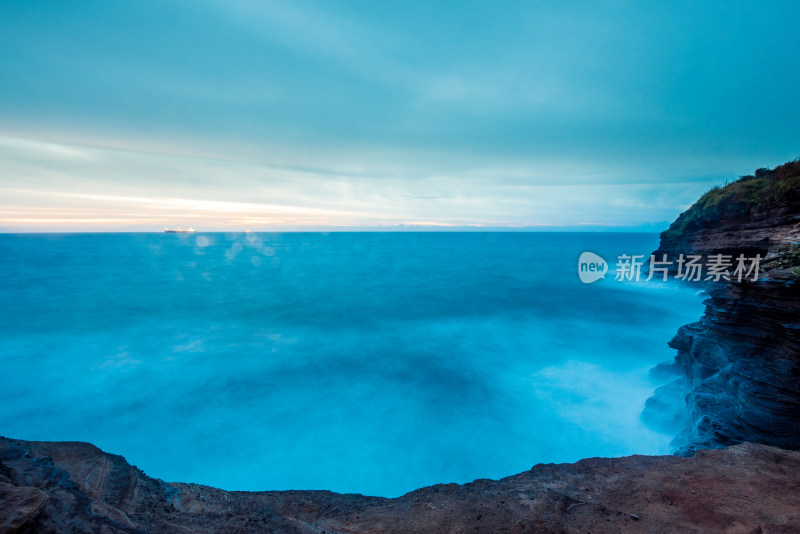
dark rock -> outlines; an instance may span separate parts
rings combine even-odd
[[[684,401],[687,391],[687,382],[685,378],[679,377],[656,389],[653,396],[647,400],[641,419],[649,426],[666,433],[679,433],[689,425],[689,416]]]
[[[33,487],[21,487],[6,483],[0,481],[0,529],[0,533],[11,533],[22,532],[26,530],[31,531],[38,517],[48,500],[47,494],[43,491]]]
[[[698,211],[699,202],[678,218],[669,231],[663,233],[657,256],[665,253],[674,258],[679,254],[723,254],[752,256],[755,252],[767,259],[757,281],[705,284],[710,297],[705,301],[706,309],[702,320],[681,328],[669,345],[678,351],[675,363],[681,368],[686,390],[682,401],[672,400],[661,390],[649,401],[642,418],[654,421],[669,402],[685,405],[689,417],[676,442],[680,454],[690,454],[699,448],[718,447],[748,441],[763,443],[791,449],[800,449],[800,279],[793,268],[775,268],[778,251],[800,240],[800,191],[784,188],[781,197],[750,205],[744,210],[705,209]],[[799,162],[792,162],[762,175],[778,184],[798,184]],[[691,214],[692,225],[680,225]]]

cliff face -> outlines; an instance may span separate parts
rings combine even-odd
[[[681,253],[707,254],[714,253],[764,252],[773,251],[787,243],[800,241],[800,160],[796,160],[770,170],[761,168],[755,172],[723,187],[711,189],[676,219],[666,231],[661,234],[661,242],[657,254],[665,253],[676,256]]]
[[[713,254],[763,256],[759,280],[706,285],[708,298],[704,316],[698,322],[682,327],[669,345],[678,350],[676,362],[681,372],[680,378],[657,391],[645,411],[660,409],[675,397],[683,397],[689,414],[675,443],[681,454],[690,454],[698,448],[717,447],[745,441],[751,441],[800,450],[800,275],[797,243],[800,239],[800,163],[793,162],[770,171],[763,169],[758,172],[761,190],[758,194],[741,195],[741,181],[709,193],[678,218],[662,237],[657,255],[699,254],[707,257]],[[744,177],[745,186],[757,178]]]
[[[721,253],[735,255],[742,253],[750,257],[758,253],[763,257],[785,244],[800,241],[800,212],[797,201],[790,202],[778,202],[720,214],[718,219],[705,219],[678,233],[667,231],[662,233],[660,246],[655,255],[668,254],[668,258],[676,258],[680,253],[708,255]]]
[[[448,484],[424,488],[395,499],[376,498],[319,491],[229,492],[193,484],[167,483],[148,477],[118,456],[105,453],[90,444],[29,442],[0,438],[0,533],[50,532],[137,533],[230,533],[259,532],[304,534],[317,533],[437,533],[441,532],[512,533],[660,532],[665,533],[784,533],[797,532],[800,519],[800,453],[748,443],[723,450],[701,451],[692,458],[636,456],[612,459],[591,458],[574,464],[538,465],[523,473],[497,481],[481,480],[465,485]]]

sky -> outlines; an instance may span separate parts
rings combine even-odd
[[[709,187],[800,156],[800,67],[800,2],[758,1],[658,2],[374,1],[136,0],[72,2],[5,0],[0,11],[0,232],[96,231],[158,231],[165,226],[191,226],[201,231],[323,229],[426,229],[661,230]]]

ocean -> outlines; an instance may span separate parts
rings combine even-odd
[[[543,462],[571,462],[585,457],[667,453],[672,436],[646,426],[639,415],[657,383],[648,370],[675,355],[667,344],[679,326],[701,317],[703,295],[673,283],[615,281],[613,273],[591,285],[580,282],[577,271],[578,256],[593,251],[611,264],[619,254],[650,254],[658,245],[657,234],[494,232],[327,233],[103,234],[0,234],[0,435],[27,440],[86,441],[125,458],[151,476],[170,481],[194,482],[232,490],[321,489],[392,497],[425,485],[509,476]]]

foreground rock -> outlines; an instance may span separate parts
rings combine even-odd
[[[572,464],[536,465],[532,470],[497,481],[481,480],[465,485],[448,484],[423,488],[396,499],[343,495],[324,491],[230,492],[193,484],[167,483],[146,476],[119,456],[108,454],[87,443],[29,442],[0,438],[0,532],[188,533],[195,532],[367,533],[412,532],[524,533],[649,532],[787,533],[800,531],[800,453],[751,443],[720,450],[699,451],[693,458],[636,456],[614,459],[592,458]]]

